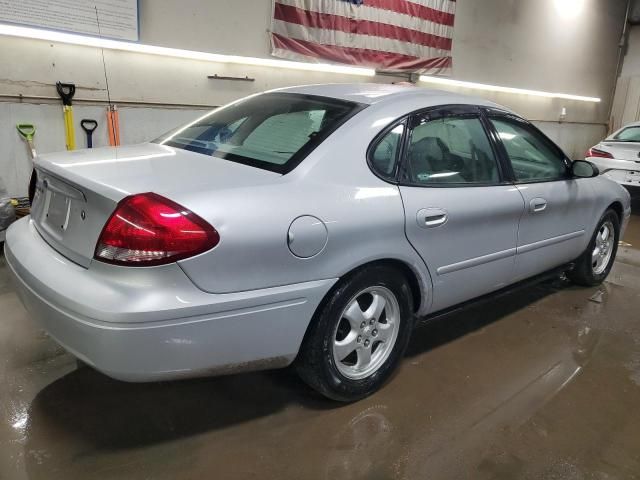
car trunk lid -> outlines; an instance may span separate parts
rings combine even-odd
[[[45,240],[57,251],[77,264],[87,267],[92,258],[96,243],[105,222],[117,203],[115,199],[103,196],[58,176],[42,166],[37,166],[38,181],[31,211],[31,216],[36,228]]]
[[[193,193],[257,185],[273,181],[281,176],[275,173],[200,154],[155,144],[145,144],[137,146],[76,151],[38,156],[36,160],[38,182],[32,209],[32,219],[37,229],[46,241],[60,253],[81,266],[88,267],[93,258],[96,245],[103,228],[119,201],[130,195],[140,193],[153,192],[175,201],[198,214],[198,205],[191,205],[188,198],[193,198]]]
[[[634,142],[614,142],[608,141],[606,142],[602,142],[597,148],[610,153],[615,159],[632,161],[636,162],[640,162],[640,143]]]

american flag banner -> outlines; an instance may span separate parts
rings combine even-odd
[[[272,54],[281,58],[314,62],[332,62],[367,67],[387,71],[408,71],[429,74],[449,74],[452,66],[452,41],[457,0],[274,0],[271,32]]]

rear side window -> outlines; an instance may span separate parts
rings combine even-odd
[[[566,179],[567,169],[564,156],[559,149],[553,147],[544,137],[524,123],[506,118],[491,118],[510,159],[516,180],[524,182],[548,181]]]
[[[432,119],[428,117],[415,117],[407,153],[407,180],[413,184],[489,184],[498,183],[500,179],[497,161],[480,119],[475,115],[455,116]]]
[[[405,128],[404,123],[396,126],[380,139],[370,155],[370,161],[372,169],[381,177],[391,180],[395,178],[396,167],[402,139]]]
[[[256,96],[214,111],[197,121],[168,134],[155,141],[161,144],[285,174],[294,168],[318,145],[345,121],[363,108],[360,104],[326,98],[294,94],[272,93]]]
[[[624,129],[618,133],[612,139],[618,141],[635,142],[640,142],[640,127],[629,127]]]

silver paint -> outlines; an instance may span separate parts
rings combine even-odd
[[[328,231],[326,226],[322,220],[316,217],[305,215],[295,219],[289,228],[287,239],[288,246],[292,254],[300,258],[309,258],[319,254],[323,251],[328,241]]]
[[[287,176],[157,144],[87,150],[40,156],[35,161],[41,180],[70,193],[62,203],[64,221],[57,230],[48,224],[46,202],[52,200],[50,190],[41,188],[32,217],[17,222],[8,230],[5,254],[24,303],[59,343],[88,363],[114,377],[137,381],[200,375],[232,365],[272,365],[271,359],[293,361],[317,306],[340,278],[367,263],[382,260],[403,264],[414,276],[421,294],[416,315],[424,315],[492,291],[546,269],[571,261],[583,252],[602,213],[615,201],[623,205],[623,230],[630,216],[629,193],[605,177],[536,184],[462,188],[397,187],[373,175],[366,162],[366,150],[374,138],[386,127],[410,111],[449,103],[494,106],[490,102],[454,94],[408,87],[369,85],[321,85],[288,89],[292,93],[322,95],[367,103],[368,107],[345,123]],[[215,227],[222,240],[213,250],[171,265],[145,268],[116,267],[91,259],[99,233],[118,202],[128,195],[151,191],[164,196],[195,212]],[[312,232],[297,257],[295,243],[309,233],[310,222],[297,226],[296,218],[321,218],[327,238],[319,252],[302,259],[317,249],[322,236]],[[547,205],[542,211],[528,210],[532,200],[543,198]]]

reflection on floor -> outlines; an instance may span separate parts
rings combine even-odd
[[[0,265],[0,479],[115,479],[132,478],[177,479],[181,478],[392,479],[633,478],[640,475],[640,342],[640,249],[640,218],[634,217],[614,273],[602,288],[582,289],[558,280],[494,299],[488,304],[439,319],[416,330],[408,355],[396,377],[378,394],[354,405],[338,406],[315,396],[288,371],[272,372],[160,384],[136,385],[116,382],[88,368],[76,369],[75,360],[39,330],[27,316],[8,283],[3,259]]]

